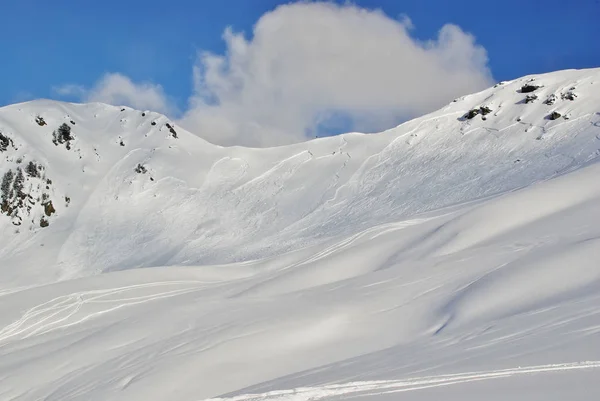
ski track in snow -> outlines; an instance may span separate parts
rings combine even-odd
[[[0,330],[0,347],[14,337],[25,338],[46,333],[78,324],[100,315],[125,307],[196,291],[205,287],[189,281],[171,281],[142,284],[103,290],[83,291],[57,297],[36,306],[26,311],[21,318]],[[85,314],[75,320],[72,319],[85,304],[109,304],[109,307],[91,313]],[[124,295],[128,292],[161,286],[168,287],[182,286],[185,288],[177,288],[155,293],[143,295]],[[117,294],[124,297],[104,299]]]
[[[305,260],[291,266],[292,267],[296,267],[316,262],[338,252],[348,248],[353,244],[362,239],[366,238],[371,240],[377,237],[415,225],[421,224],[439,217],[440,216],[433,216],[435,217],[418,218],[392,223],[384,224],[369,228],[357,234],[352,235],[336,243],[317,253]]]
[[[596,369],[600,368],[600,361],[585,361],[581,362],[543,365],[507,369],[423,377],[400,380],[359,381],[342,384],[334,384],[317,387],[303,387],[286,390],[277,390],[259,394],[247,394],[229,397],[207,399],[203,401],[266,401],[270,400],[293,401],[308,401],[325,399],[332,397],[353,398],[421,390],[436,387],[453,385],[477,381],[505,378],[520,375],[527,375],[540,373],[559,372]]]
[[[600,281],[596,241],[600,236],[600,115],[599,68],[522,77],[456,100],[443,108],[376,135],[351,134],[266,149],[215,146],[177,126],[177,138],[169,134],[169,119],[156,113],[94,103],[82,105],[41,100],[0,108],[1,151],[0,174],[22,170],[32,162],[38,174],[8,181],[12,187],[10,218],[0,217],[0,400],[120,400],[297,401],[412,396],[428,399],[425,389],[460,390],[458,396],[501,399],[504,394],[518,393],[525,383],[545,401],[588,399],[599,391],[600,356],[598,300]],[[53,142],[53,131],[72,120],[74,139],[60,146]],[[527,103],[521,86],[536,79],[538,101]],[[494,113],[469,119],[464,114],[486,106]],[[171,270],[143,269],[132,275],[116,272],[140,267],[167,268]],[[512,356],[512,365],[490,366],[489,361],[505,361]],[[561,98],[568,89],[576,91],[576,101]],[[553,110],[565,117],[551,120]],[[543,102],[554,95],[554,106]]]

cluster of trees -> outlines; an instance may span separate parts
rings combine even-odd
[[[70,142],[75,139],[71,132],[71,127],[64,122],[58,129],[53,132],[53,143],[57,146],[60,144],[66,144],[66,147],[69,151],[71,147]]]
[[[25,179],[23,171],[21,168],[17,168],[16,175],[12,170],[8,170],[3,177],[0,186],[1,205],[0,210],[4,213],[12,215],[15,208],[24,206],[24,201],[27,197],[23,190],[24,190]]]
[[[26,188],[26,175],[30,177],[43,179],[43,167],[33,162],[29,162],[24,169],[18,166],[16,170],[10,169],[3,175],[0,184],[0,213],[5,214],[12,218],[15,225],[20,225],[23,219],[24,215],[29,215],[33,205],[36,203],[34,199]],[[44,192],[41,197],[36,200],[43,206],[45,215],[40,219],[40,226],[45,227],[49,225],[47,218],[56,212],[49,195]],[[52,181],[46,179],[47,189]]]

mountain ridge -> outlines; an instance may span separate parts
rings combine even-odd
[[[19,235],[31,232],[34,239],[58,228],[65,237],[55,257],[55,266],[65,278],[88,274],[78,266],[93,266],[94,272],[145,266],[219,264],[270,257],[360,231],[374,225],[520,188],[579,166],[600,155],[596,125],[600,119],[593,85],[600,85],[600,69],[563,71],[519,78],[458,99],[439,110],[378,134],[351,133],[275,148],[220,147],[207,142],[157,113],[101,104],[73,104],[42,100],[0,108],[0,131],[20,147],[3,152],[2,174],[20,169],[18,161],[37,163],[51,182],[44,196],[44,184],[38,182],[32,198],[40,198],[30,215],[12,219],[24,222]],[[50,139],[63,123],[75,137],[63,144]],[[18,252],[10,252],[15,243],[3,246],[0,255],[5,261],[26,253],[20,244]],[[13,235],[5,215],[0,215],[0,228],[5,238]],[[44,220],[50,225],[43,230],[38,226]],[[99,247],[88,243],[103,243],[106,236],[107,244]],[[66,243],[72,243],[77,252],[72,253]],[[521,90],[527,86],[537,87],[530,92]],[[552,121],[553,111],[561,115]],[[48,216],[48,203],[54,211]]]
[[[11,216],[0,216],[0,398],[59,401],[218,400],[329,400],[358,397],[381,401],[399,398],[465,400],[535,397],[546,400],[586,399],[598,389],[600,314],[600,225],[600,113],[600,69],[580,71],[566,71],[515,80],[457,100],[438,111],[377,135],[352,134],[270,149],[223,148],[209,144],[158,114],[97,104],[76,106],[41,102],[0,109],[0,125],[7,151],[0,153],[0,172],[23,170],[22,183],[11,177],[9,188],[36,202],[18,227]],[[44,190],[54,203],[48,226],[39,226]]]

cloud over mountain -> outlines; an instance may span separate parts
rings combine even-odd
[[[434,40],[420,41],[411,36],[412,25],[408,18],[394,19],[377,10],[371,10],[352,5],[301,2],[281,6],[262,16],[257,22],[250,37],[229,28],[222,35],[227,47],[224,54],[199,52],[193,71],[194,90],[187,110],[180,115],[180,124],[212,142],[225,145],[270,146],[300,141],[319,133],[322,127],[343,119],[347,128],[364,131],[376,131],[392,126],[410,117],[431,111],[457,96],[485,88],[493,82],[485,49],[477,44],[474,37],[452,24],[444,25]],[[82,90],[84,100],[93,100],[171,112],[175,109],[159,85],[148,83],[136,83],[121,74],[107,74],[90,90]]]

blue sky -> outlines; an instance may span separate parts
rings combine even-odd
[[[228,25],[251,41],[253,27],[264,14],[287,2],[271,0],[169,1],[108,0],[100,1],[64,0],[56,3],[42,0],[2,1],[0,11],[4,17],[0,27],[0,43],[2,87],[0,105],[42,97],[59,98],[54,88],[68,83],[90,88],[106,73],[120,73],[135,82],[149,82],[159,85],[179,113],[184,111],[195,91],[192,80],[192,69],[197,63],[197,52],[206,50],[222,55],[227,49],[222,34]],[[505,80],[529,74],[569,68],[584,68],[600,66],[600,2],[596,0],[447,1],[443,0],[358,0],[351,3],[360,8],[381,10],[391,19],[409,17],[413,26],[409,36],[420,41],[434,39],[443,25],[451,22],[474,36],[477,44],[487,51],[488,65],[494,80]]]

